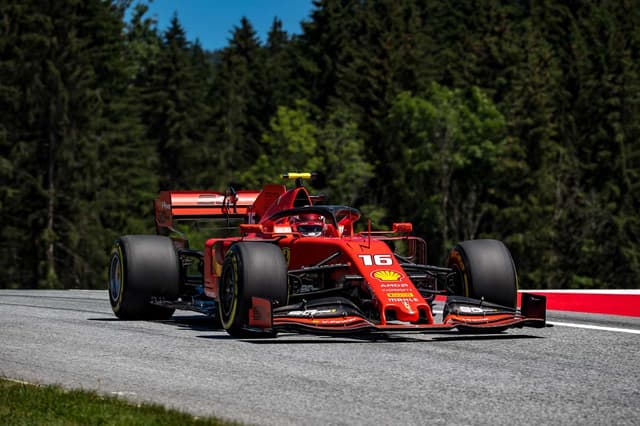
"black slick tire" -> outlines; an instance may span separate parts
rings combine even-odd
[[[258,297],[268,299],[279,305],[286,305],[288,298],[288,282],[287,265],[284,257],[278,246],[269,243],[255,242],[239,242],[230,247],[224,259],[219,288],[219,305],[220,319],[223,327],[232,337],[241,338],[262,338],[275,336],[275,332],[267,332],[248,330],[249,312],[252,297]]]
[[[450,253],[447,265],[456,272],[452,294],[478,299],[511,308],[516,308],[518,280],[515,266],[511,254],[507,248],[501,241],[489,239],[481,239],[461,242],[454,247]]]
[[[175,309],[150,304],[151,297],[161,297],[167,300],[175,300],[178,296],[180,273],[179,259],[171,239],[167,237],[154,235],[129,235],[120,237],[115,243],[111,255],[109,267],[108,286],[110,302],[113,311],[118,318],[126,320],[150,320],[169,319],[173,314]]]

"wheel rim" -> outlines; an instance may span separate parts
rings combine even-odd
[[[121,270],[122,270],[119,256],[116,254],[114,254],[111,261],[109,273],[109,287],[111,299],[115,302],[119,300],[122,283]]]
[[[220,304],[222,313],[224,319],[228,319],[232,312],[234,304],[235,292],[235,283],[236,279],[235,274],[232,268],[227,268],[224,274],[224,279],[223,284],[220,291]]]

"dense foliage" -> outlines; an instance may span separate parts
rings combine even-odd
[[[216,52],[205,51],[197,41],[188,40],[177,15],[166,29],[158,28],[143,5],[131,6],[131,1],[75,0],[0,0],[0,286],[34,288],[103,288],[110,246],[117,234],[153,232],[151,201],[159,189],[223,189],[230,184],[252,188],[288,170],[317,169],[327,172],[330,202],[356,205],[380,228],[394,221],[412,221],[418,234],[429,240],[432,264],[441,262],[454,242],[487,236],[505,241],[514,255],[523,287],[637,288],[640,278],[640,4],[635,0],[570,2],[526,1],[317,0],[299,35],[288,35],[276,17],[266,40],[260,41],[250,22],[243,18],[231,32],[228,46]]]

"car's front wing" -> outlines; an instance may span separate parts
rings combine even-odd
[[[336,335],[370,333],[417,333],[442,332],[452,330],[491,333],[515,327],[545,327],[545,308],[546,300],[542,295],[522,294],[522,308],[518,311],[506,311],[473,299],[455,298],[448,302],[444,319],[442,323],[418,324],[393,322],[384,324],[374,322],[359,314],[343,312],[336,310],[335,315],[315,315],[316,311],[307,313],[298,311],[293,315],[282,314],[274,315],[271,303],[268,299],[253,297],[250,311],[249,326],[252,330],[269,331],[283,331],[327,335]]]

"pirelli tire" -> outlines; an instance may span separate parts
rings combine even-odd
[[[456,272],[451,293],[462,296],[478,299],[511,308],[516,308],[518,281],[515,265],[509,250],[501,241],[490,239],[468,240],[457,244],[450,253],[447,265]]]
[[[249,324],[249,311],[252,297],[258,297],[268,299],[277,305],[286,305],[288,300],[288,274],[286,261],[279,247],[271,243],[255,242],[238,242],[230,247],[224,258],[219,289],[219,305],[220,319],[223,327],[232,337],[241,338],[255,338],[274,337],[276,333],[272,331],[252,330]]]
[[[111,254],[108,281],[109,296],[112,309],[117,317],[124,320],[150,320],[169,319],[176,309],[150,304],[152,298],[163,298],[168,301],[177,299],[179,290],[180,270],[179,258],[171,239],[165,236],[151,235],[129,235],[120,237],[115,243]]]

